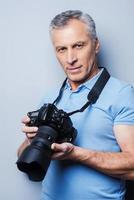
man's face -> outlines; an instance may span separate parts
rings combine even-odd
[[[78,85],[84,82],[92,77],[98,69],[97,68],[95,60],[96,60],[96,52],[97,54],[99,48],[99,44],[98,40],[92,39],[87,30],[87,25],[84,23],[78,20],[72,19],[74,20],[70,20],[69,24],[60,29],[54,29],[51,34],[53,43],[56,53],[57,58],[66,74],[72,87],[76,89]]]

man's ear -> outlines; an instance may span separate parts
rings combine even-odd
[[[98,39],[98,37],[95,42],[95,53],[97,54],[99,52],[100,48],[100,43]]]

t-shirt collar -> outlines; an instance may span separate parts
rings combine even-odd
[[[75,90],[77,91],[84,87],[85,87],[90,90],[91,90],[91,89],[101,74],[103,70],[103,67],[97,74],[90,79],[83,83],[79,85],[77,89]],[[71,86],[68,79],[67,78],[66,84],[64,89],[68,89],[67,88],[71,90]]]

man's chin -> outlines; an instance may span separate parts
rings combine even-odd
[[[78,73],[80,74],[76,73],[78,74],[67,74],[68,79],[73,82],[79,82],[83,80],[85,78],[81,75],[83,74]]]
[[[68,77],[68,79],[70,83],[74,83],[79,85],[85,82],[87,79],[82,77]]]

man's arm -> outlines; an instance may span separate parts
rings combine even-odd
[[[116,125],[115,124],[114,129],[115,136],[119,145],[121,149],[121,152],[104,152],[94,151],[75,146],[67,143],[59,144],[54,144],[52,145],[52,149],[58,153],[53,154],[53,159],[72,159],[86,165],[94,168],[102,172],[111,176],[120,178],[134,180],[134,126],[128,125]]]

